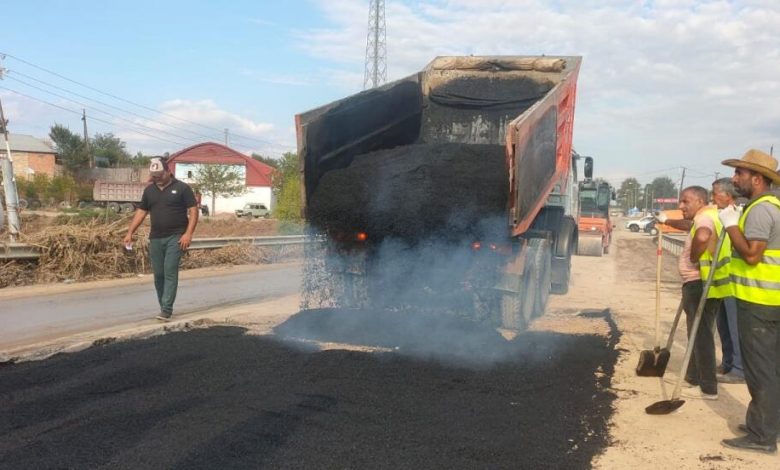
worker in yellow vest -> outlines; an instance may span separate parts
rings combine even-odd
[[[722,229],[718,217],[717,208],[708,207],[709,195],[705,188],[698,186],[691,186],[681,190],[679,206],[684,219],[669,219],[662,213],[655,215],[658,221],[675,228],[690,231],[678,260],[678,269],[683,282],[682,289],[682,303],[689,334],[693,325],[696,311],[701,298],[705,294],[703,287],[712,265],[718,236]],[[712,285],[708,291],[701,318],[701,322],[696,333],[695,346],[685,376],[686,388],[682,393],[683,397],[710,400],[718,400],[718,382],[716,378],[716,354],[714,338],[715,321],[721,305],[721,298],[729,294],[729,277],[723,266],[729,261],[722,255],[729,252],[721,249]]]
[[[719,217],[729,236],[733,249],[729,268],[734,295],[737,300],[738,327],[745,377],[751,398],[746,415],[746,423],[738,427],[746,435],[721,441],[725,447],[776,455],[778,431],[780,427],[780,200],[770,192],[772,183],[780,185],[780,175],[777,171],[778,160],[763,152],[752,148],[740,159],[724,160],[722,164],[736,168],[732,180],[737,191],[749,200],[742,213],[734,205],[720,211]]]
[[[726,238],[721,251],[721,269],[726,272],[718,276],[726,286],[717,286],[715,292],[721,295],[722,300],[721,307],[716,318],[717,331],[721,340],[722,359],[717,371],[718,382],[725,383],[745,383],[739,341],[737,323],[736,300],[733,296],[728,269],[731,252],[730,239]],[[723,209],[731,205],[735,205],[739,196],[735,189],[730,177],[718,179],[712,183],[711,202],[719,209]]]

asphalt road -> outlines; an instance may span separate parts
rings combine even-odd
[[[151,275],[145,283],[132,282],[117,286],[55,294],[20,298],[3,299],[0,305],[0,348],[8,348],[36,341],[152,318],[159,312]],[[300,285],[301,270],[299,265],[264,266],[248,272],[222,273],[212,276],[180,280],[174,315],[180,315],[202,311],[221,306],[259,301],[298,292]]]

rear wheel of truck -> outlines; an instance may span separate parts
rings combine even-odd
[[[107,205],[107,209],[111,212],[115,213],[119,213],[121,211],[121,207],[119,203],[115,202],[109,202]]]
[[[121,206],[121,211],[124,213],[130,213],[135,211],[135,207],[134,204],[130,203],[123,203]]]
[[[501,326],[506,329],[513,330],[523,330],[527,326],[522,314],[522,300],[520,294],[512,292],[505,292],[501,294],[500,304],[501,314]]]
[[[535,262],[533,267],[534,271],[534,276],[538,281],[538,287],[536,291],[532,316],[537,317],[544,314],[551,290],[552,270],[551,262],[552,256],[550,244],[547,240],[540,239],[536,248]]]

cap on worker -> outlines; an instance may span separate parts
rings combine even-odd
[[[774,184],[780,184],[780,174],[777,170],[778,162],[775,158],[768,154],[759,150],[751,149],[745,153],[741,159],[728,159],[723,161],[722,164],[728,166],[738,168],[743,168],[754,171],[763,175],[770,179]]]
[[[165,161],[160,157],[156,157],[151,159],[151,163],[149,169],[150,174],[156,176],[160,175],[167,170],[167,166]]]

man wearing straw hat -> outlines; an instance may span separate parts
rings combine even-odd
[[[124,242],[126,246],[132,246],[132,236],[149,213],[151,221],[151,230],[149,236],[149,254],[154,276],[154,282],[160,308],[160,313],[156,318],[162,321],[168,321],[172,314],[178,286],[178,271],[182,252],[189,247],[198,219],[198,206],[192,189],[185,183],[175,179],[168,168],[166,160],[162,158],[153,158],[150,167],[150,177],[153,184],[146,187],[143,193],[141,202],[129,226]]]
[[[746,415],[746,423],[738,427],[746,435],[721,441],[727,447],[775,455],[777,448],[776,442],[780,425],[780,200],[770,192],[772,183],[780,185],[780,175],[777,171],[778,161],[770,155],[752,148],[740,159],[724,160],[722,164],[735,168],[732,180],[737,191],[749,200],[742,213],[733,205],[720,211],[719,216],[732,242],[732,257],[730,263],[730,278],[737,304],[738,328],[745,378],[751,398]]]

